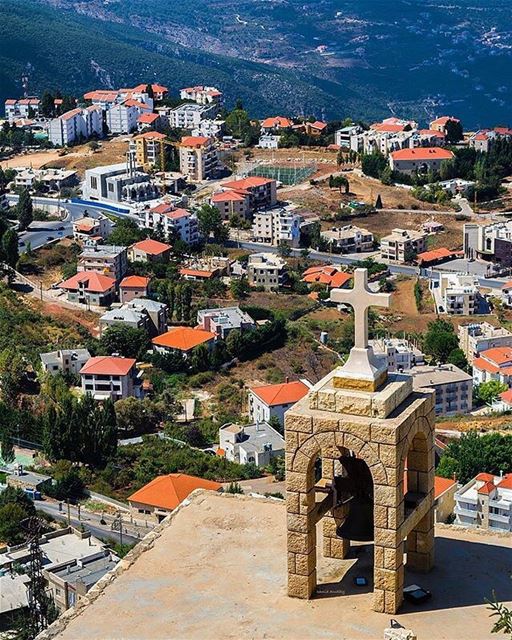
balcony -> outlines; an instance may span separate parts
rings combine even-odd
[[[471,518],[476,521],[479,514],[480,513],[476,510],[468,509],[469,508],[462,507],[457,504],[454,511],[456,515],[459,515]]]
[[[511,524],[511,521],[510,514],[505,515],[501,514],[491,513],[490,511],[489,516],[489,520],[492,520],[501,523],[507,524]]]

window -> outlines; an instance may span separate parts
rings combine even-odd
[[[97,183],[97,178],[95,177],[91,177],[91,188],[95,190],[98,188]]]

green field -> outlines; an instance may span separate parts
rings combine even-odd
[[[271,166],[265,165],[261,165],[256,168],[251,170],[248,174],[250,176],[257,176],[275,179],[285,185],[294,185],[308,180],[316,171],[316,165],[289,167]]]

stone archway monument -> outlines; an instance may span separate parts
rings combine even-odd
[[[323,526],[323,556],[344,559],[351,546],[343,524],[356,520],[358,485],[363,474],[351,476],[350,470],[362,466],[372,474],[370,535],[374,542],[374,611],[395,614],[403,601],[404,565],[415,571],[428,571],[433,564],[434,539],[434,391],[413,392],[411,376],[388,372],[386,359],[376,355],[368,342],[368,310],[370,306],[389,307],[391,295],[371,292],[367,286],[367,269],[355,269],[352,290],[332,290],[331,300],[351,305],[354,310],[355,344],[345,365],[337,368],[323,379],[285,415],[288,551],[288,595],[308,600],[317,586],[316,562],[317,554],[316,528],[321,519]],[[316,461],[321,460],[321,480],[315,478]]]

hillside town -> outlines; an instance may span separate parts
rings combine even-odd
[[[336,616],[336,602],[354,596],[358,612],[348,615],[354,638],[381,637],[392,640],[434,637],[442,608],[467,606],[469,631],[462,635],[459,621],[442,637],[488,638],[493,624],[486,606],[498,614],[509,599],[512,525],[512,128],[496,124],[469,132],[455,115],[442,115],[425,124],[393,116],[376,123],[358,122],[357,113],[336,122],[289,114],[255,120],[242,102],[228,109],[219,88],[205,85],[182,88],[143,83],[131,88],[93,89],[77,97],[54,92],[6,99],[0,137],[0,635],[5,638],[264,637],[254,632],[271,598],[286,630],[265,637],[288,637],[293,616],[304,630],[294,637],[324,637]],[[244,614],[253,632],[237,635],[231,613],[212,613],[212,636],[190,622],[207,603],[197,569],[225,607],[238,581],[244,603],[265,592],[264,605],[249,603]],[[100,630],[129,592],[134,599],[140,575],[160,580],[170,566],[180,586],[166,587],[155,622],[144,594],[139,615],[116,615],[107,634]],[[425,573],[439,564],[463,572],[475,553],[496,568],[461,605],[449,591],[460,578]],[[319,611],[310,619],[297,603],[316,594]],[[367,615],[374,636],[359,633],[357,617]],[[222,563],[237,565],[231,578],[215,576]],[[246,554],[251,545],[262,550],[262,565]],[[191,605],[187,590],[198,592],[197,608]],[[174,621],[162,620],[161,611],[173,611]],[[280,604],[287,589],[292,605]]]

